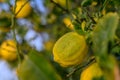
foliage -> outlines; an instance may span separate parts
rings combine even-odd
[[[12,39],[15,43],[16,47],[7,45],[0,51],[4,51],[10,48],[16,50],[16,54],[18,55],[16,60],[8,62],[16,68],[17,74],[20,80],[27,80],[25,79],[34,80],[80,80],[82,72],[91,66],[95,63],[97,63],[100,69],[103,73],[103,77],[96,77],[92,80],[119,80],[120,78],[118,75],[120,75],[119,71],[120,69],[120,18],[120,4],[119,0],[44,0],[43,4],[45,11],[39,8],[38,2],[43,1],[41,0],[14,0],[14,5],[11,0],[0,0],[0,41],[1,47],[5,40]],[[66,66],[69,60],[71,64],[80,58],[79,52],[84,53],[88,52],[84,59],[77,64],[73,64],[69,66],[63,67],[62,68],[60,60],[54,61],[56,54],[65,58],[66,62],[64,62],[63,58],[59,58]],[[84,42],[80,37],[79,39],[71,38],[68,41],[68,38],[72,36],[72,34],[67,36],[62,42],[58,41],[65,36],[70,33],[75,33],[79,36],[84,36]],[[82,51],[78,49],[76,53],[76,47],[80,48],[84,43],[88,46]],[[61,47],[59,53],[55,53],[54,49],[59,49],[57,48]],[[93,73],[92,70],[89,72],[88,70],[87,75],[88,77]],[[5,4],[8,8],[7,10],[1,5]],[[2,59],[7,60],[3,56],[0,56]],[[67,54],[71,52],[73,56],[71,58],[71,54]],[[93,71],[96,70],[94,67]],[[22,2],[18,4],[19,1]],[[71,60],[69,59],[74,58]]]

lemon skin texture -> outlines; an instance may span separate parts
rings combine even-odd
[[[53,51],[54,61],[60,64],[61,66],[65,67],[74,66],[72,65],[77,65],[83,62],[86,56],[88,51],[88,46],[87,48],[86,42],[84,36],[80,35],[75,32],[70,32],[66,34],[61,37],[55,44],[53,48]]]
[[[13,61],[17,59],[17,53],[16,44],[14,40],[9,40],[5,41],[1,44],[0,49],[0,54],[2,58],[8,61]]]
[[[24,17],[27,17],[31,13],[32,9],[29,2],[28,3],[26,3],[26,0],[19,0],[19,1],[17,1],[17,3],[16,3],[16,10],[15,11],[16,14],[20,9],[22,7],[22,5],[24,5],[25,4],[25,6],[21,9],[21,11],[16,15],[16,18],[24,18]],[[26,4],[25,3],[26,3]]]
[[[93,78],[100,78],[102,75],[103,77],[103,75],[102,71],[97,63],[94,63],[89,66],[84,70],[83,71],[81,74],[80,80],[93,80]]]

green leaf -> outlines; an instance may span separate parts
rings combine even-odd
[[[76,32],[82,35],[86,34],[85,33],[82,29],[80,23],[74,22],[73,21],[74,27]]]
[[[114,4],[118,5],[119,7],[120,5],[120,1],[118,0],[110,0],[114,2]]]
[[[108,46],[109,42],[114,40],[115,32],[116,31],[119,19],[119,17],[117,13],[109,13],[102,17],[98,22],[94,31],[93,32],[93,38],[92,36],[93,42],[93,50],[98,62],[104,73],[107,80],[114,80],[114,75],[113,71],[115,66],[115,58],[114,60],[113,56],[109,55],[108,50]]]
[[[81,6],[85,7],[90,5],[91,4],[93,0],[83,0],[81,4]]]
[[[10,19],[6,18],[0,18],[0,29],[1,27],[6,28],[10,28],[11,23]]]
[[[94,46],[93,44],[95,54],[97,55],[101,54],[99,55],[103,54],[103,55],[107,53],[107,50],[108,42],[114,39],[112,38],[115,36],[115,32],[117,28],[119,16],[118,17],[117,13],[108,13],[108,14],[103,17],[103,18],[99,20],[98,24],[97,24],[95,29],[93,33],[93,40]]]
[[[39,54],[36,53],[38,52],[33,51],[27,56],[25,56],[25,59],[20,66],[19,71],[18,69],[18,73],[20,80],[61,80],[60,76],[58,75],[50,63],[45,59],[43,55]]]

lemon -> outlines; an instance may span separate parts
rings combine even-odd
[[[15,13],[17,13],[20,9],[25,4],[25,6],[21,9],[21,11],[16,15],[16,18],[24,18],[24,17],[27,17],[30,13],[32,9],[29,2],[26,3],[26,0],[18,0],[16,4],[16,10]],[[25,3],[26,3],[26,4]]]
[[[0,49],[0,54],[2,58],[8,61],[13,61],[17,59],[17,55],[16,44],[14,40],[9,40],[5,41],[1,44]]]
[[[86,42],[84,36],[80,35],[75,32],[70,32],[66,34],[61,37],[55,44],[53,48],[53,51],[54,61],[58,62],[61,66],[65,67],[74,66],[72,65],[77,65],[83,62],[86,56],[88,51],[88,46],[87,48]]]
[[[74,25],[73,25],[71,20],[69,20],[71,19],[67,17],[63,19],[63,24],[64,22],[65,26],[72,30],[74,30]]]
[[[66,7],[66,0],[53,0],[54,2],[62,6],[62,7]]]
[[[84,70],[83,71],[81,74],[80,80],[93,80],[93,78],[99,78],[103,76],[102,70],[100,68],[98,64],[99,63],[94,63],[89,66]]]

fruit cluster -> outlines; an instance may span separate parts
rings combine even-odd
[[[71,32],[67,33],[60,38],[55,44],[53,50],[54,61],[58,62],[62,67],[68,67],[78,65],[84,62],[86,57],[87,57],[88,53],[88,47],[84,36],[79,34],[75,32]],[[83,71],[81,75],[81,79],[79,80],[92,80],[92,78],[97,77],[98,77],[102,76],[102,72],[99,67],[97,63],[94,63],[91,65]],[[89,74],[90,73],[92,74]]]

